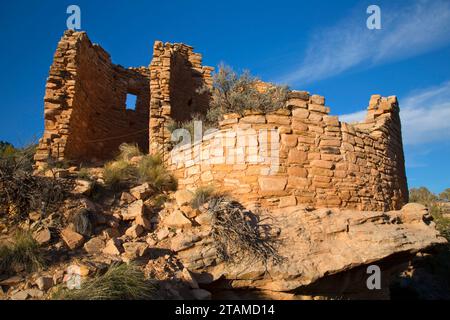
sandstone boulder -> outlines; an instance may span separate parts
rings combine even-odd
[[[278,253],[283,259],[281,263],[269,262],[266,267],[263,263],[251,259],[235,265],[221,263],[208,265],[208,248],[213,249],[213,241],[208,242],[206,238],[199,242],[192,244],[176,237],[172,245],[174,249],[184,249],[177,253],[184,265],[193,270],[207,272],[212,280],[221,277],[228,280],[227,284],[235,288],[249,288],[281,292],[289,292],[322,285],[327,283],[333,283],[332,276],[343,286],[343,290],[349,290],[351,281],[357,274],[355,270],[359,270],[358,277],[362,279],[367,276],[365,267],[372,264],[381,265],[390,259],[395,259],[395,266],[402,266],[419,251],[447,243],[435,228],[434,224],[427,223],[427,213],[423,206],[409,204],[401,210],[386,212],[361,211],[330,209],[309,210],[303,206],[293,206],[275,209],[262,214],[261,219],[272,221],[277,230]],[[364,290],[368,290],[363,280],[358,282]],[[406,215],[411,218],[396,219]],[[381,276],[389,279],[389,273]],[[381,269],[390,273],[388,268]]]

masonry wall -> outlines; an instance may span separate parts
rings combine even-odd
[[[211,67],[202,66],[202,56],[186,45],[155,42],[152,62],[149,67],[127,68],[112,63],[109,55],[98,45],[92,44],[84,32],[66,31],[57,48],[46,86],[46,94],[44,99],[45,127],[35,158],[38,167],[43,166],[49,159],[71,161],[75,163],[106,160],[114,157],[121,142],[137,143],[144,152],[160,153],[179,180],[180,188],[194,189],[203,185],[214,185],[218,190],[227,191],[242,201],[259,201],[265,206],[285,206],[299,204],[308,204],[318,207],[337,207],[364,210],[382,210],[399,209],[408,199],[398,102],[395,97],[371,96],[366,121],[356,124],[342,123],[336,116],[330,116],[323,97],[299,91],[292,91],[285,107],[271,114],[247,112],[243,115],[227,114],[216,132],[211,132],[193,147],[189,145],[172,150],[171,135],[168,128],[171,123],[189,120],[196,114],[206,114],[210,97],[197,89],[212,86]],[[126,93],[137,94],[136,110],[125,110]]]
[[[153,58],[150,65],[151,79],[150,86],[152,94],[150,104],[150,152],[155,153],[166,154],[170,144],[170,133],[167,126],[173,121],[180,122],[190,120],[196,114],[205,114],[209,103],[209,94],[198,92],[201,87],[212,87],[212,79],[211,74],[213,67],[202,66],[202,57],[199,53],[194,53],[192,47],[182,44],[173,44],[156,41],[154,45]]]
[[[43,164],[49,159],[79,162],[88,162],[112,158],[117,153],[119,145],[124,142],[137,143],[144,152],[148,150],[149,109],[150,95],[150,73],[147,67],[125,69],[123,66],[112,64],[109,54],[99,46],[91,43],[87,36],[84,32],[66,31],[57,48],[47,81],[44,105],[45,130],[35,158],[38,166]],[[136,94],[137,98],[135,110],[126,110],[126,93]]]
[[[212,185],[235,196],[242,201],[259,201],[265,206],[276,206],[281,207],[299,204],[307,204],[317,207],[336,207],[363,210],[389,210],[401,208],[408,200],[398,103],[395,97],[384,98],[377,96],[371,97],[366,122],[353,125],[340,122],[338,117],[328,115],[330,109],[324,106],[324,98],[304,92],[292,92],[286,108],[271,114],[248,113],[243,116],[232,114],[227,115],[220,125],[220,131],[209,135],[200,143],[191,147],[186,146],[175,150],[171,155],[171,169],[176,173],[181,188],[195,189],[204,185]]]

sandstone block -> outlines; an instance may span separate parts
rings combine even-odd
[[[287,183],[287,179],[286,177],[276,176],[262,176],[264,177],[259,177],[258,180],[259,186],[262,192],[272,192],[283,191],[285,188]]]
[[[309,111],[305,109],[299,108],[292,110],[292,114],[294,118],[303,119],[307,119],[309,115]]]
[[[301,164],[305,162],[307,158],[307,153],[303,151],[300,151],[296,149],[292,149],[289,151],[288,158],[288,163],[291,164]]]
[[[331,169],[335,166],[334,165],[332,162],[323,160],[314,160],[310,163],[312,167],[316,167],[320,168]]]
[[[84,237],[76,232],[68,228],[66,228],[61,231],[61,237],[67,246],[72,250],[79,248],[84,242]]]

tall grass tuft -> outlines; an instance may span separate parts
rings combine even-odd
[[[117,158],[117,160],[119,160],[130,161],[133,157],[142,155],[142,153],[139,148],[137,144],[130,144],[124,143],[119,146],[119,150],[120,152]]]
[[[64,289],[60,289],[54,294],[53,299],[60,300],[149,300],[155,298],[156,286],[150,281],[145,279],[143,272],[137,267],[131,264],[115,264],[110,266],[108,270],[104,274],[88,280],[81,284],[81,288],[72,290]]]
[[[35,271],[44,266],[44,259],[38,243],[32,236],[30,232],[24,231],[18,231],[14,236],[12,244],[9,244],[0,246],[0,273],[13,273],[17,270],[25,270],[28,272]]]
[[[209,186],[204,186],[206,187],[201,187],[197,188],[194,194],[194,196],[190,204],[192,208],[197,209],[201,207],[202,205],[206,203],[215,196],[218,196],[217,192],[215,192],[213,187]]]
[[[134,167],[128,162],[124,160],[120,160],[116,161],[111,161],[105,164],[104,169],[103,175],[106,186],[107,185],[112,189],[117,190],[125,184],[134,180],[136,176],[136,171]]]
[[[162,160],[160,156],[154,155],[145,155],[138,164],[138,173],[140,182],[145,182],[149,183],[154,190],[159,193],[166,191],[175,191],[178,185],[176,180],[170,172],[166,169]]]

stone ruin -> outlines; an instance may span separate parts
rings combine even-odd
[[[196,89],[212,86],[212,67],[202,66],[202,56],[186,45],[155,42],[152,62],[148,67],[126,68],[112,63],[109,54],[98,45],[92,43],[84,32],[66,31],[57,48],[46,85],[45,104],[45,130],[35,157],[36,167],[43,167],[49,159],[69,161],[75,163],[93,163],[112,159],[122,143],[137,143],[144,152],[161,154],[178,180],[180,188],[193,189],[205,185],[213,185],[220,190],[229,192],[244,202],[259,201],[263,206],[280,208],[303,204],[318,207],[333,207],[350,209],[382,211],[400,209],[408,200],[408,195],[398,103],[396,97],[371,96],[366,121],[354,124],[340,122],[337,116],[330,116],[323,97],[300,91],[290,91],[286,108],[270,113],[247,112],[243,115],[227,114],[217,130],[192,146],[177,148],[177,162],[174,158],[168,126],[171,121],[181,122],[191,119],[193,115],[206,113],[209,103],[209,95]],[[137,96],[135,110],[128,110],[125,105],[127,93]],[[277,170],[271,172],[270,161],[252,161],[256,158],[277,160]],[[239,132],[254,136],[241,146]]]

